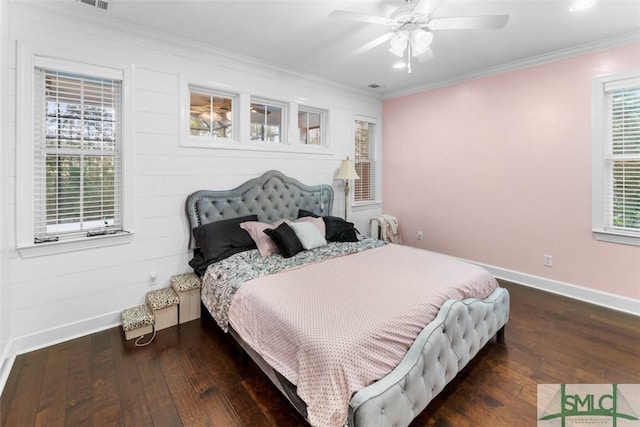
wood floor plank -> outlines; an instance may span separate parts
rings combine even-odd
[[[181,426],[182,423],[163,376],[159,365],[162,355],[157,352],[153,345],[136,349],[135,356],[141,380],[143,387],[140,391],[145,395],[151,414],[152,423],[157,426],[162,425]]]
[[[160,365],[164,377],[171,394],[178,413],[182,422],[186,426],[193,426],[212,427],[213,423],[210,419],[199,398],[184,370],[179,358],[177,348],[168,348],[163,351],[163,357]]]
[[[120,399],[113,356],[109,331],[103,331],[92,336],[92,350],[91,361],[93,398],[92,402],[95,422],[98,425],[121,425],[122,421]]]
[[[39,406],[40,390],[46,370],[46,364],[48,357],[49,349],[41,351],[29,353],[25,355],[24,363],[19,376],[14,395],[14,400],[7,407],[7,418],[5,422],[5,426],[10,426],[30,425],[34,425],[37,411]],[[19,400],[15,399],[19,396]]]
[[[214,347],[205,347],[201,349],[203,360],[216,362],[206,364],[207,369],[218,384],[245,426],[269,427],[271,424],[241,383],[243,379],[242,374],[247,368],[238,356],[240,350],[230,341],[230,337],[226,336],[209,320],[203,320],[203,324],[209,329],[210,335],[218,344]]]
[[[153,342],[145,347],[135,347],[132,341],[124,341],[120,327],[40,350],[17,356],[0,401],[2,427],[119,425],[126,426],[173,426],[212,425],[216,427],[297,427],[305,424],[251,360],[239,358],[240,348],[209,319],[205,318],[160,331]],[[539,384],[582,383],[640,383],[640,318],[523,286],[501,282],[511,292],[511,313],[504,344],[491,340],[467,366],[428,406],[412,423],[410,427],[536,427],[537,388]]]
[[[201,334],[193,335],[195,334],[185,334],[187,351],[181,352],[181,363],[189,380],[193,386],[195,392],[203,406],[207,412],[211,420],[214,420],[214,425],[233,427],[242,427],[243,423],[231,404],[222,391],[213,377],[207,369],[202,368],[211,362],[202,359],[202,347],[209,344],[203,338]],[[194,327],[187,331],[196,331]]]
[[[247,392],[257,404],[259,408],[272,425],[282,427],[293,427],[305,425],[304,420],[300,417],[291,417],[291,411],[290,404],[279,396],[279,392],[269,381],[265,381],[264,376],[259,374],[259,368],[252,363],[248,363],[247,370],[251,369],[255,373],[247,375],[242,384]]]
[[[124,341],[124,335],[118,327],[110,330],[110,338],[113,354],[115,374],[118,381],[118,391],[122,414],[122,427],[145,427],[153,425],[150,411],[144,394],[140,392],[143,388],[142,380],[138,371],[138,367],[135,358],[135,347],[129,347]]]
[[[26,357],[17,357],[14,362],[9,376],[8,377],[1,395],[0,404],[0,426],[6,426],[10,407],[15,401],[15,395]]]
[[[68,379],[67,369],[69,364],[69,360],[72,347],[69,343],[65,343],[54,347],[49,352],[42,387],[40,391],[40,400],[37,415],[36,413],[35,425],[45,427],[53,425],[64,425],[65,411],[65,398]]]
[[[92,404],[93,395],[92,382],[91,359],[91,336],[76,339],[74,349],[70,355],[67,371],[68,373],[65,414],[65,426],[73,427],[83,425],[94,425],[94,414]]]

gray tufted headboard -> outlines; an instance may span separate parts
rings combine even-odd
[[[271,170],[259,177],[249,180],[235,189],[223,191],[200,190],[188,195],[186,202],[186,212],[189,223],[189,249],[194,249],[196,244],[192,231],[197,226],[225,219],[254,214],[258,215],[258,220],[269,223],[279,219],[296,219],[299,208],[321,215],[331,215],[333,203],[333,188],[329,185],[308,186],[275,170]]]

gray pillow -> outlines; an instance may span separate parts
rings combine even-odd
[[[295,222],[290,224],[290,226],[293,230],[300,241],[304,249],[308,250],[327,245],[327,241],[320,231],[317,226],[310,222]]]

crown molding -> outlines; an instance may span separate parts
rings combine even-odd
[[[480,70],[462,74],[438,81],[427,85],[417,86],[397,91],[383,92],[382,96],[384,100],[396,98],[415,94],[426,91],[449,86],[469,81],[488,77],[514,71],[563,60],[595,52],[622,46],[633,43],[640,42],[640,31],[635,31],[610,38],[600,40],[530,57],[520,60],[498,65]]]

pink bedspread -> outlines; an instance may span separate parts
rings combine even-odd
[[[297,393],[307,404],[308,419],[313,426],[341,426],[346,418],[351,395],[390,372],[400,361],[420,331],[436,316],[440,306],[448,299],[485,298],[498,286],[495,279],[484,269],[447,256],[409,247],[390,244],[379,248],[336,258],[252,280],[242,285],[233,298],[229,312],[230,324],[267,362],[297,387]]]

